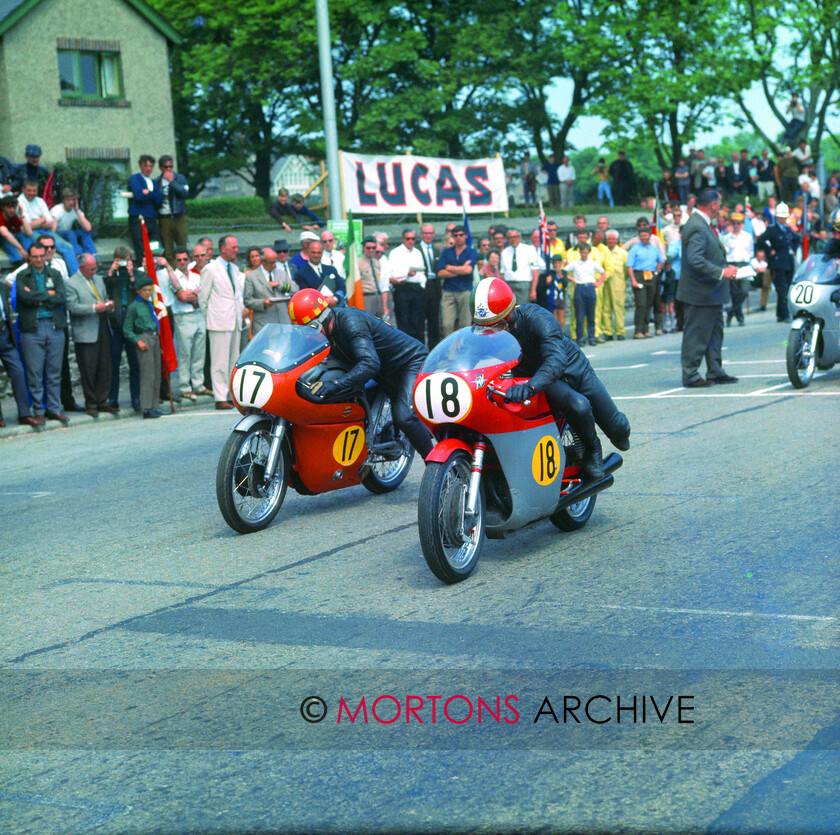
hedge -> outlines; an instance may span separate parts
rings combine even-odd
[[[263,200],[255,195],[250,197],[225,197],[187,200],[187,215],[192,218],[264,217],[268,214]]]

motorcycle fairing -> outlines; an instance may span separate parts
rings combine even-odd
[[[492,525],[488,523],[488,531],[510,531],[518,529],[530,522],[550,515],[556,507],[559,498],[565,465],[565,455],[558,428],[552,420],[551,424],[543,424],[512,433],[490,434],[486,436],[491,443],[507,482],[512,504],[511,514],[499,524]],[[532,458],[540,443],[546,436],[553,438],[557,446],[556,475],[550,483],[541,484],[535,479],[532,469]]]
[[[306,425],[294,425],[293,430],[293,438],[295,461],[293,467],[305,488],[313,493],[323,493],[360,483],[359,471],[367,456],[366,451],[359,454],[345,466],[336,456],[335,449],[336,444],[347,431],[358,428],[360,434],[352,440],[365,446],[364,424],[360,421],[357,425],[345,422],[332,424]]]

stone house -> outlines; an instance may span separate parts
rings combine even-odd
[[[0,0],[0,154],[15,162],[23,162],[25,145],[33,143],[42,147],[41,163],[49,168],[55,162],[82,159],[108,162],[128,176],[136,170],[139,155],[146,152],[156,158],[165,153],[176,156],[169,68],[169,48],[183,42],[176,30],[143,0]]]

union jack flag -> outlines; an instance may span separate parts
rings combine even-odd
[[[546,216],[544,212],[542,201],[540,199],[539,204],[540,217],[539,221],[540,241],[540,247],[546,266],[547,270],[551,268],[551,264],[550,257],[551,257],[549,236]]]

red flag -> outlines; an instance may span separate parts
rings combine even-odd
[[[659,232],[659,202],[657,196],[654,199],[654,205],[652,221],[651,226],[651,236],[658,236]]]
[[[55,179],[55,171],[53,170],[46,181],[43,193],[43,199],[47,206],[50,210],[54,205],[54,200],[53,191]]]
[[[161,349],[163,373],[167,376],[177,369],[177,356],[175,350],[172,333],[171,324],[157,278],[157,272],[145,222],[141,215],[141,223],[144,253],[145,270],[154,282],[154,305],[159,324],[159,334]]]

